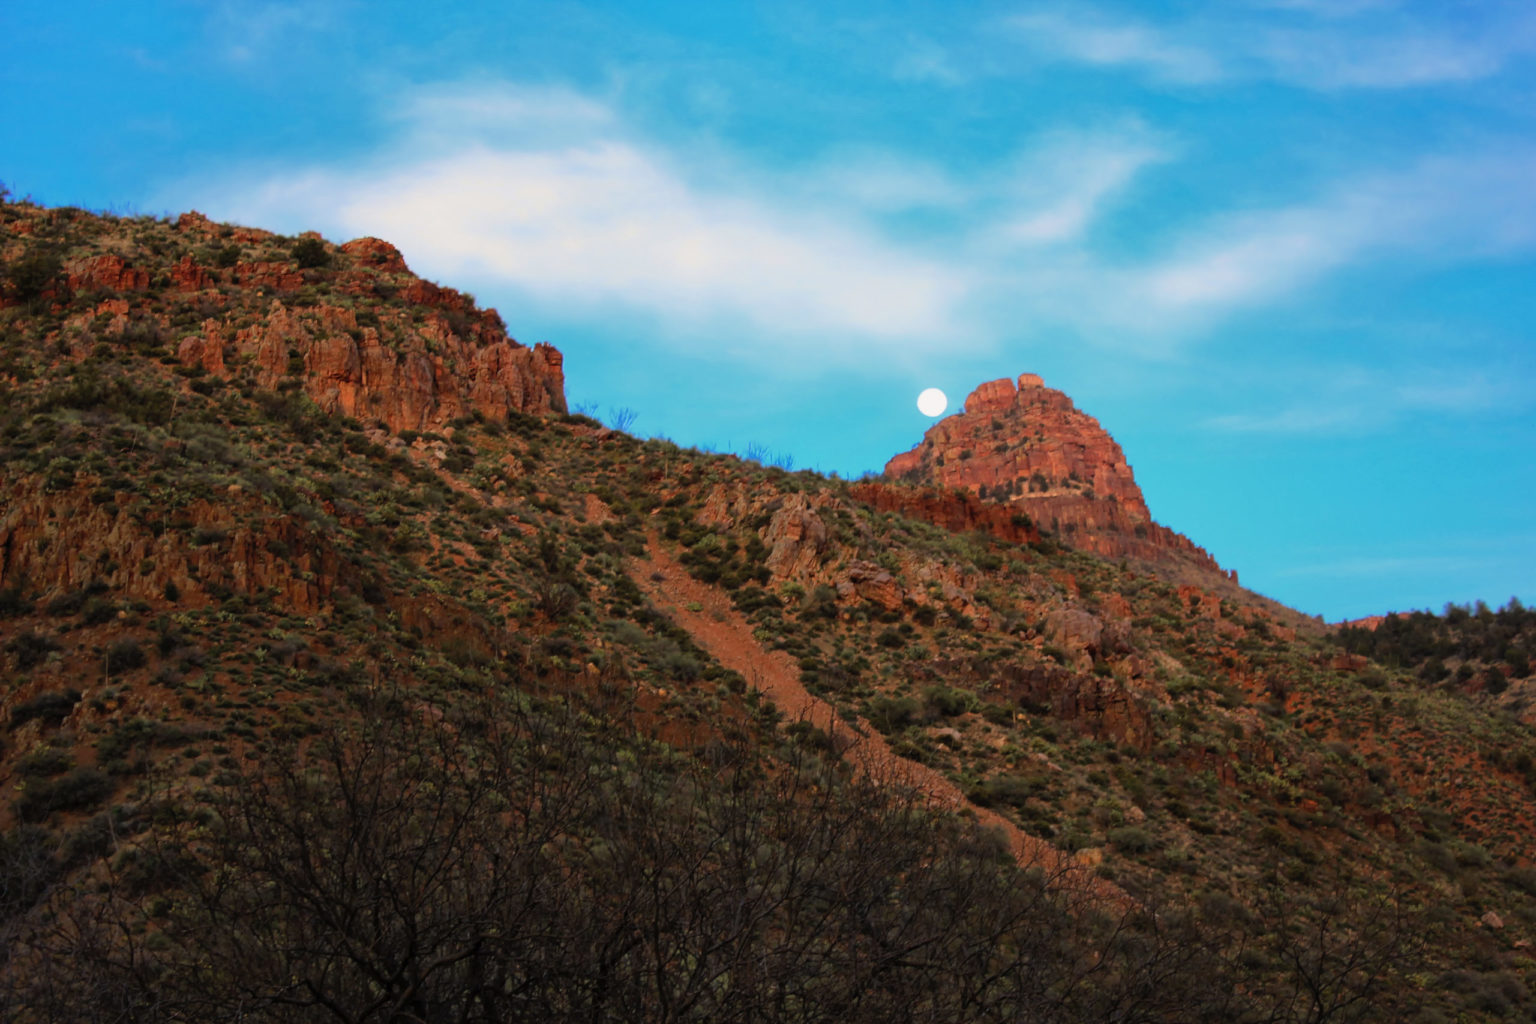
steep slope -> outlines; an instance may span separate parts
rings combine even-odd
[[[1145,1020],[1322,1020],[1337,999],[1355,1020],[1494,1019],[1531,1012],[1529,943],[1536,935],[1536,733],[1465,693],[1340,650],[1222,580],[1178,583],[1137,562],[1055,543],[1033,511],[948,489],[836,481],[634,438],[560,409],[553,354],[517,347],[465,300],[429,305],[380,242],[343,247],[182,220],[118,219],[6,203],[0,318],[0,784],[11,797],[0,810],[0,1017],[88,1021],[105,991],[145,1019],[309,1019],[359,961],[400,953],[390,970],[343,990],[342,1006],[388,997],[433,1017],[407,967],[456,1013],[544,1019],[1121,1020],[1132,1004]],[[966,816],[997,815],[1130,895],[1086,914],[1004,856],[1007,847],[896,787],[866,787],[831,720],[918,766]],[[281,892],[362,907],[442,937],[429,946],[373,942],[268,897]],[[734,660],[745,631],[774,658],[783,708]],[[281,944],[284,935],[337,943],[333,975]],[[212,969],[204,949],[259,949],[250,978]],[[426,849],[455,864],[439,889],[411,874]],[[482,351],[504,348],[513,375],[481,389]],[[357,778],[378,789],[380,803],[348,802]],[[355,344],[359,370],[323,371]],[[314,879],[284,872],[320,850]],[[379,857],[379,872],[321,870]],[[362,805],[388,807],[384,820],[349,818]],[[1133,522],[1130,491],[1111,513]]]

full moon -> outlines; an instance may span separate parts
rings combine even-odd
[[[926,416],[936,417],[942,414],[947,407],[947,397],[943,391],[937,388],[930,387],[922,391],[917,398],[917,406],[920,412]]]

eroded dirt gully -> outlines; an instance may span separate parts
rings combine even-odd
[[[632,560],[631,575],[644,594],[691,635],[696,643],[724,666],[740,673],[750,685],[771,699],[790,721],[805,721],[837,737],[853,741],[843,756],[856,770],[887,784],[912,786],[935,805],[951,812],[970,812],[981,824],[1002,830],[1018,863],[1043,869],[1059,885],[1121,903],[1125,893],[1092,872],[1092,863],[1064,853],[1040,838],[1028,835],[997,812],[972,804],[955,784],[931,767],[897,756],[877,730],[861,718],[852,725],[842,719],[832,705],[808,692],[802,684],[797,662],[784,651],[767,648],[754,636],[752,627],[723,591],[694,579],[653,534],[648,540],[646,558]]]

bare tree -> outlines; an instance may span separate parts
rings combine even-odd
[[[1358,904],[1299,908],[1277,887],[1261,912],[1222,921],[1186,911],[1104,901],[1069,872],[1019,868],[998,836],[930,807],[920,794],[878,779],[848,776],[831,749],[782,732],[703,743],[707,758],[648,739],[632,728],[633,711],[509,693],[444,713],[393,694],[366,703],[356,721],[308,743],[280,745],[255,758],[202,818],[155,813],[169,823],[134,838],[105,873],[56,890],[14,952],[4,1008],[15,1021],[463,1022],[539,1021],[1060,1022],[1310,1022],[1370,1020],[1387,980],[1407,963],[1404,924],[1389,901],[1362,915]]]

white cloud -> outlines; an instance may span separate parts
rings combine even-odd
[[[940,354],[982,353],[1005,338],[1061,330],[1101,348],[1161,359],[1196,342],[1231,313],[1279,303],[1344,268],[1381,260],[1432,265],[1500,255],[1536,245],[1536,150],[1512,148],[1490,155],[1436,158],[1387,174],[1361,175],[1299,202],[1237,213],[1195,211],[1165,239],[1137,239],[1135,257],[1115,255],[1114,204],[1179,147],[1136,122],[1036,136],[1014,159],[957,172],[898,152],[841,151],[806,169],[743,166],[727,153],[666,146],[639,136],[614,103],[559,88],[485,84],[421,89],[392,103],[393,144],[350,165],[269,169],[213,183],[180,184],[166,194],[220,217],[291,230],[317,228],[336,238],[375,234],[397,243],[419,274],[462,283],[501,302],[528,302],[606,325],[625,318],[658,322],[673,345],[731,351],[763,367],[911,363]],[[1283,410],[1225,422],[1227,429],[1299,431],[1340,427],[1317,410]]]
[[[1016,16],[1008,22],[1031,50],[1043,57],[1109,67],[1125,66],[1146,71],[1156,78],[1179,83],[1202,83],[1214,81],[1225,75],[1221,62],[1204,48],[1182,42],[1156,27],[1130,19],[1115,19],[1075,7],[1070,13],[1039,11]]]
[[[1094,270],[1116,274],[1124,312],[1136,323],[1153,319],[1181,329],[1236,308],[1256,305],[1292,293],[1337,270],[1386,254],[1399,261],[1454,262],[1528,248],[1536,239],[1536,151],[1514,150],[1500,155],[1432,159],[1391,174],[1360,176],[1311,201],[1250,213],[1214,217],[1192,229],[1163,256],[1138,265]]]
[[[955,85],[965,81],[965,76],[955,65],[949,54],[936,44],[925,40],[910,40],[897,58],[892,72],[898,80],[929,82],[945,85]]]
[[[1253,6],[1306,14],[1307,20],[1226,9],[1182,21],[1157,24],[1099,9],[1045,7],[1009,19],[1024,48],[1040,59],[1135,71],[1165,83],[1202,86],[1234,80],[1270,79],[1313,90],[1406,88],[1478,80],[1497,74],[1515,59],[1536,52],[1536,16],[1517,9],[1515,15],[1489,12],[1465,25],[1449,15],[1442,21],[1397,12],[1395,4],[1360,0],[1271,0]]]
[[[826,359],[864,360],[956,347],[972,336],[960,311],[972,285],[965,270],[891,242],[853,211],[779,195],[738,182],[734,188],[702,187],[674,155],[628,138],[610,109],[587,98],[559,90],[524,90],[498,85],[485,90],[428,91],[399,105],[408,133],[401,145],[356,167],[274,172],[263,180],[203,189],[198,201],[216,216],[295,229],[316,226],[336,236],[376,234],[397,244],[418,273],[513,287],[525,294],[572,308],[595,305],[647,315],[769,360],[785,358],[784,348],[811,345]],[[766,350],[761,336],[771,334],[782,347]]]
[[[1338,369],[1315,372],[1310,379],[1293,382],[1293,388],[1309,396],[1306,401],[1273,411],[1249,412],[1212,417],[1204,423],[1208,428],[1228,433],[1274,435],[1358,435],[1396,427],[1403,421],[1449,414],[1461,416],[1505,412],[1530,405],[1530,385],[1519,370],[1509,369],[1502,373],[1442,366],[1387,372],[1363,369]]]
[[[1399,0],[1250,0],[1251,7],[1270,8],[1303,11],[1309,14],[1330,18],[1352,17],[1367,11],[1389,9],[1398,6]]]
[[[1276,77],[1294,84],[1320,89],[1366,88],[1400,88],[1483,79],[1500,71],[1509,56],[1504,47],[1487,41],[1463,40],[1439,33],[1404,32],[1385,36],[1308,30],[1267,32],[1256,40],[1254,55]]]
[[[1269,413],[1249,413],[1218,416],[1205,421],[1208,427],[1221,432],[1236,433],[1293,435],[1298,434],[1331,434],[1343,431],[1351,432],[1360,428],[1363,418],[1359,410],[1336,406],[1315,407],[1296,407]]]
[[[977,197],[975,184],[962,184],[936,165],[894,153],[864,150],[846,150],[833,153],[807,171],[797,171],[783,182],[785,192],[799,188],[814,200],[848,206],[872,212],[885,213],[922,209],[954,210],[973,203]]]
[[[514,85],[493,81],[479,84],[459,83],[433,85],[417,88],[388,109],[385,114],[406,128],[420,144],[433,136],[439,140],[471,138],[484,142],[503,138],[523,144],[589,136],[592,132],[612,129],[617,121],[610,105],[559,86]]]
[[[1006,184],[1007,209],[991,232],[995,239],[1005,244],[1031,246],[1080,240],[1111,201],[1126,189],[1143,170],[1169,158],[1167,148],[1140,125],[1131,125],[1118,130],[1062,132],[1048,136],[1018,161]]]
[[[274,2],[270,0],[217,0],[209,6],[206,29],[214,41],[216,49],[229,61],[238,64],[270,58],[283,43],[337,27],[340,7],[350,6],[347,0],[306,0],[302,2]]]

